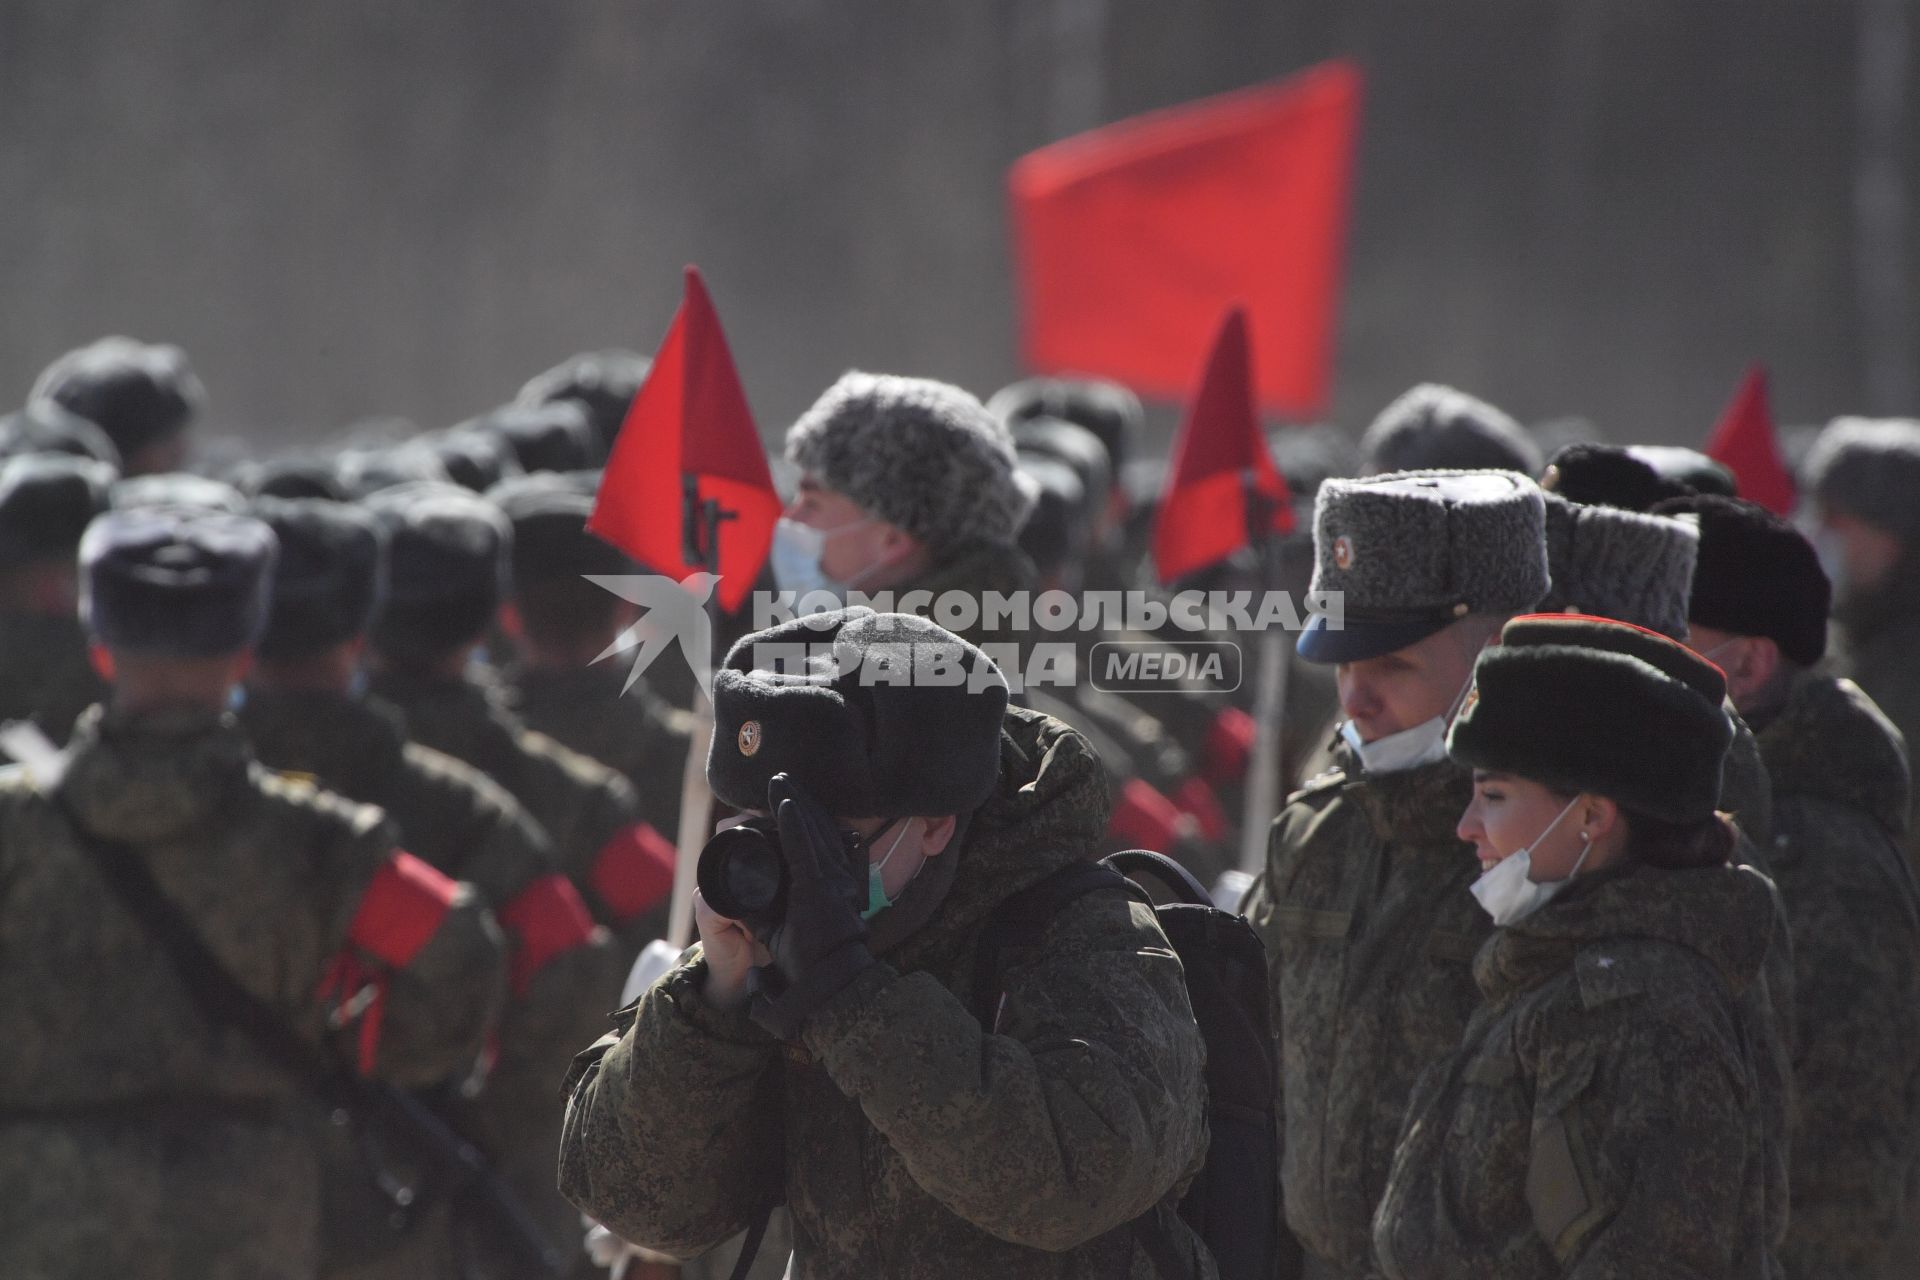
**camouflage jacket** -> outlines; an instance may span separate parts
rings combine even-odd
[[[0,612],[0,721],[30,719],[55,743],[64,743],[80,714],[105,696],[106,686],[91,667],[88,655],[89,642],[76,614],[55,616]]]
[[[976,812],[940,886],[938,859],[874,925],[878,963],[808,1022],[799,1045],[774,1042],[741,1012],[715,1009],[700,997],[704,966],[696,951],[623,1015],[624,1030],[582,1057],[568,1113],[560,1183],[580,1208],[639,1244],[693,1256],[736,1233],[782,1197],[791,1207],[798,1277],[1146,1277],[1154,1274],[1126,1223],[1150,1210],[1190,1242],[1168,1205],[1201,1164],[1206,1145],[1202,1051],[1177,960],[1149,910],[1120,891],[1095,891],[1064,908],[1034,945],[1005,951],[1004,995],[990,1031],[971,1012],[975,955],[982,926],[999,901],[1087,852],[1106,822],[1107,799],[1100,768],[1079,736],[1056,720],[1018,708],[1008,713],[999,790]],[[929,921],[888,946],[889,914],[929,912]],[[1198,1275],[1214,1274],[1202,1251]]]
[[[1856,683],[1896,728],[1909,751],[1920,734],[1920,665],[1914,658],[1920,651],[1920,593],[1911,588],[1911,573],[1895,573],[1897,586],[1869,598],[1835,605],[1837,643],[1828,663],[1832,673]],[[1911,788],[1904,840],[1910,863],[1920,870],[1920,788]]]
[[[596,917],[615,931],[619,950],[631,961],[648,942],[664,934],[666,906],[672,875],[672,847],[641,822],[635,790],[613,769],[527,727],[507,705],[507,695],[489,676],[464,680],[426,679],[389,673],[375,677],[372,691],[402,712],[410,739],[472,765],[518,800],[547,834],[555,860],[587,900]]]
[[[669,840],[676,839],[686,763],[691,736],[691,714],[668,706],[641,683],[622,693],[627,674],[624,663],[614,661],[581,669],[565,671],[520,666],[507,673],[508,703],[529,728],[619,772],[636,792],[639,816]]]
[[[1454,1049],[1479,998],[1470,964],[1493,925],[1468,890],[1481,868],[1453,831],[1471,795],[1471,774],[1448,760],[1376,778],[1333,770],[1293,796],[1271,828],[1266,869],[1243,908],[1267,945],[1275,995],[1283,1111],[1282,1195],[1287,1223],[1303,1247],[1323,1263],[1329,1276],[1372,1275],[1370,1223],[1386,1180],[1409,1093],[1422,1067]]]
[[[1744,867],[1673,872],[1628,866],[1579,877],[1540,911],[1497,933],[1476,958],[1475,975],[1485,996],[1459,1047],[1429,1068],[1416,1090],[1373,1232],[1379,1267],[1390,1280],[1516,1280],[1562,1276],[1593,1280],[1681,1277],[1691,1280],[1762,1280],[1772,1273],[1768,1245],[1779,1219],[1769,1188],[1781,1158],[1768,1137],[1768,1096],[1756,1064],[1772,1034],[1764,1002],[1741,997],[1757,983],[1774,924],[1772,894],[1762,875]]]
[[[497,912],[510,944],[511,999],[505,1011],[490,1080],[472,1119],[472,1134],[522,1197],[540,1213],[556,1244],[578,1247],[575,1219],[552,1187],[551,1172],[560,1129],[554,1090],[578,1044],[598,1032],[618,996],[630,958],[617,952],[603,930],[595,931],[578,896],[552,860],[545,834],[514,798],[469,765],[406,739],[399,714],[374,702],[335,693],[255,690],[242,708],[241,722],[261,759],[275,768],[313,777],[322,785],[355,800],[379,805],[397,825],[402,845],[449,875],[472,884]]]
[[[1771,860],[1793,933],[1798,1024],[1791,1157],[1792,1213],[1782,1259],[1789,1276],[1866,1280],[1884,1262],[1887,1244],[1898,1228],[1920,1147],[1920,902],[1900,841],[1907,818],[1908,764],[1897,733],[1859,689],[1848,681],[1810,674],[1796,680],[1784,709],[1758,736],[1773,778],[1776,834]]]
[[[95,711],[81,718],[57,782],[0,770],[0,947],[9,975],[0,994],[0,1208],[0,1276],[106,1275],[231,1280],[311,1276],[317,1260],[319,1107],[239,1030],[210,1023],[141,924],[117,903],[78,833],[128,844],[237,980],[316,1044],[329,1038],[329,1014],[340,1004],[318,994],[351,967],[386,982],[377,1052],[365,1065],[403,1083],[428,1083],[465,1070],[477,1055],[497,1003],[503,970],[498,932],[473,894],[423,870],[441,889],[404,875],[380,813],[272,774],[254,762],[232,721],[194,712],[129,720]],[[416,951],[395,951],[390,928],[399,915],[428,929]],[[358,1037],[350,1024],[340,1049],[351,1059]]]

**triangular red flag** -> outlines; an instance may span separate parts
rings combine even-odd
[[[1173,444],[1171,467],[1154,529],[1153,554],[1157,576],[1164,584],[1226,558],[1263,532],[1290,533],[1294,523],[1287,485],[1269,452],[1254,409],[1246,314],[1236,308],[1221,323],[1196,393]],[[1258,516],[1249,508],[1252,494],[1269,510],[1264,530],[1254,527]]]
[[[678,578],[707,569],[718,573],[716,595],[723,611],[734,612],[752,588],[765,562],[782,505],[723,331],[698,270],[690,265],[685,271],[684,299],[616,438],[587,528],[653,571]]]
[[[1219,315],[1229,305],[1244,304],[1257,336],[1258,400],[1268,410],[1299,416],[1319,415],[1328,404],[1362,83],[1356,64],[1334,60],[1282,81],[1134,118],[1044,147],[1019,159],[1009,177],[1024,360],[1034,370],[1114,377],[1148,396],[1179,400]]]
[[[1729,467],[1735,474],[1739,495],[1783,516],[1791,514],[1796,504],[1796,486],[1791,470],[1783,460],[1769,403],[1767,371],[1758,363],[1749,369],[1732,401],[1709,436],[1702,452]]]

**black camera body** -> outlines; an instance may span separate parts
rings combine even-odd
[[[696,883],[707,905],[720,915],[740,922],[754,938],[764,941],[784,922],[788,892],[788,867],[774,818],[752,817],[716,833],[703,848],[697,864]],[[856,832],[840,833],[852,871],[851,885],[856,893],[863,893],[866,882],[865,840]],[[852,900],[856,910],[866,905],[863,898]]]

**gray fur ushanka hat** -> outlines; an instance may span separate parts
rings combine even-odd
[[[1014,479],[1016,462],[1010,429],[963,389],[926,379],[853,372],[843,375],[788,431],[785,458],[814,476],[823,485],[916,538],[938,559],[947,551],[974,541],[1010,547],[1031,503]]]
[[[1543,496],[1533,481],[1516,472],[1471,470],[1402,472],[1354,479],[1327,479],[1315,504],[1313,593],[1342,593],[1342,626],[1337,630],[1317,613],[1299,638],[1298,651],[1311,662],[1342,663],[1382,656],[1408,646],[1471,614],[1511,614],[1531,609],[1548,589]]]
[[[1541,608],[1618,619],[1680,640],[1687,634],[1690,590],[1700,543],[1699,529],[1686,521],[1607,507],[1580,505],[1546,493],[1546,543],[1552,587]]]

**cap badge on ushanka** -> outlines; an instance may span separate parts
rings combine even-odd
[[[1348,569],[1352,566],[1355,556],[1353,544],[1350,537],[1343,535],[1336,538],[1333,547],[1333,556],[1336,566],[1343,570]]]
[[[740,727],[737,740],[740,754],[746,757],[752,757],[759,751],[762,741],[762,730],[758,720],[747,720]]]

